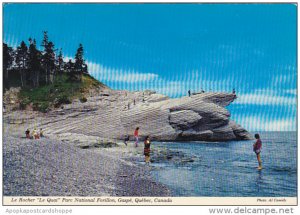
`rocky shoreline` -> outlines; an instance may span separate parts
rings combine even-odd
[[[119,147],[107,148],[88,148],[84,149],[70,143],[46,138],[35,140],[24,139],[5,135],[3,138],[3,170],[4,196],[169,196],[171,191],[165,186],[155,181],[151,176],[151,166],[139,165],[134,161],[142,158],[142,145],[138,148],[122,146],[121,142]]]
[[[152,141],[217,141],[246,140],[251,139],[250,134],[241,126],[230,120],[230,112],[224,108],[236,99],[236,95],[229,93],[202,93],[175,99],[150,91],[137,92],[119,91],[109,89],[94,91],[87,97],[87,103],[77,100],[44,113],[33,111],[29,109],[19,111],[15,90],[12,97],[7,92],[4,100],[5,106],[3,117],[4,196],[170,196],[170,189],[154,180],[151,176],[151,167],[144,165],[142,144],[137,148],[132,146],[125,147],[123,140],[126,135],[133,141],[133,132],[136,127],[140,127],[140,136],[142,141],[146,135],[150,135]],[[184,163],[193,162],[194,158],[170,150],[162,151],[154,149],[154,156],[151,156],[151,162],[156,163],[163,161]],[[42,128],[46,137],[38,140],[25,139],[25,129]]]

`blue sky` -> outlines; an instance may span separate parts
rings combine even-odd
[[[297,28],[297,6],[293,4],[4,4],[3,24],[4,28],[3,41],[14,47],[30,37],[35,38],[40,45],[42,38],[42,31],[47,30],[49,34],[49,39],[53,41],[56,47],[63,49],[63,54],[68,58],[72,58],[79,44],[83,44],[85,51],[85,57],[89,67],[89,72],[96,78],[114,89],[142,90],[147,89],[152,89],[172,97],[179,97],[186,94],[188,90],[198,91],[202,88],[207,91],[224,91],[231,92],[234,87],[237,91],[238,99],[229,106],[233,119],[250,131],[281,131],[296,130],[297,65]]]

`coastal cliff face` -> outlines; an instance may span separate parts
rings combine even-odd
[[[119,91],[108,89],[102,89],[98,92],[94,92],[87,98],[87,102],[83,103],[78,100],[74,100],[72,104],[65,105],[58,109],[55,109],[45,114],[33,112],[21,112],[17,114],[14,112],[4,114],[4,122],[11,124],[18,124],[18,128],[26,129],[35,127],[42,128],[48,136],[54,135],[62,139],[78,139],[79,143],[82,140],[92,140],[96,143],[103,139],[123,139],[127,134],[133,141],[133,133],[136,127],[140,127],[139,133],[142,138],[149,134],[152,140],[165,141],[218,141],[241,140],[251,139],[250,134],[243,128],[230,119],[230,114],[226,107],[236,98],[234,94],[226,93],[204,93],[172,99],[164,95],[158,94],[152,91],[137,92]]]

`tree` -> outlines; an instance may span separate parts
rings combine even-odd
[[[13,61],[14,57],[13,59],[14,52],[13,54],[13,49],[10,47],[5,43],[3,43],[3,63],[4,79],[6,84],[7,84],[9,80],[9,76],[8,71],[11,67],[13,63]]]
[[[60,49],[57,59],[57,66],[58,74],[61,75],[62,75],[63,70],[64,66],[63,56],[62,51],[62,49]]]
[[[20,45],[20,46],[17,47],[16,54],[16,60],[15,58],[16,65],[19,71],[20,75],[21,82],[21,86],[24,87],[26,84],[26,73],[28,61],[28,49],[24,41],[22,41]]]
[[[29,81],[32,83],[33,87],[38,87],[40,84],[40,78],[41,62],[41,58],[42,54],[41,53],[36,47],[36,41],[29,38],[30,45],[29,48],[28,61],[29,77]]]
[[[67,73],[70,81],[76,81],[77,79],[77,75],[75,69],[75,62],[74,64],[70,58],[69,60],[65,65],[65,70]]]
[[[78,48],[76,53],[75,56],[75,63],[74,67],[75,71],[74,71],[75,73],[75,77],[76,75],[77,80],[81,81],[81,78],[83,73],[87,73],[87,65],[85,64],[84,55],[84,50],[82,44],[79,44],[79,48]]]
[[[42,46],[44,47],[42,58],[42,65],[45,70],[45,78],[46,84],[51,83],[53,82],[55,74],[55,53],[54,46],[53,42],[49,41],[48,39],[48,35],[47,31],[43,31],[44,37],[42,42]]]
[[[43,72],[44,74],[42,75],[43,77],[42,76],[43,82],[44,80],[47,85],[48,83],[49,78],[48,71],[48,67],[46,58],[45,53],[45,50],[49,42],[48,37],[48,33],[47,31],[43,31],[43,38],[41,46],[44,47],[44,51],[43,51],[44,53],[42,53],[41,64],[44,71]]]
[[[49,79],[48,79],[52,84],[55,79],[56,72],[55,67],[55,59],[56,61],[55,53],[54,44],[51,42],[49,42],[46,50],[47,50],[48,59]]]

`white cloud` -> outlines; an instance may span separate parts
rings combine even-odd
[[[265,125],[267,131],[288,131],[295,130],[296,126],[296,120],[272,120],[274,121],[267,122]]]
[[[186,72],[186,76],[182,77],[173,77],[172,76],[173,80],[167,80],[156,74],[152,72],[139,71],[132,69],[122,69],[105,66],[101,64],[89,61],[86,61],[89,69],[89,73],[98,79],[102,81],[111,81],[117,83],[142,83],[149,88],[149,86],[156,87],[152,89],[170,96],[174,96],[185,95],[189,88],[193,92],[200,91],[202,87],[206,91],[224,91],[231,92],[233,85],[233,79],[215,80],[208,80],[207,77],[204,77],[205,70],[194,70]]]
[[[127,83],[142,82],[151,81],[157,79],[158,77],[158,75],[153,73],[146,73],[130,72],[127,72],[123,73],[122,75],[122,73],[118,75],[118,76],[114,78],[114,81],[119,82],[129,82]]]
[[[281,75],[277,75],[272,78],[272,82],[274,86],[276,86],[284,84],[289,84],[294,82],[295,80],[296,82],[296,78],[294,74],[279,74]],[[285,69],[291,69],[293,72],[294,67],[288,67]]]
[[[179,95],[181,95],[188,91],[186,84],[184,82],[176,81],[168,81],[160,79],[158,83],[153,90],[154,90],[159,93],[170,96],[171,97],[175,97]]]
[[[137,71],[132,69],[127,69],[127,70],[115,68],[104,66],[98,63],[90,62],[92,61],[86,61],[89,69],[89,73],[101,81],[111,81],[117,83],[123,84],[125,83],[128,89],[136,90],[140,90],[147,89],[154,90],[159,93],[167,95],[171,97],[175,97],[180,96],[187,93],[188,89],[192,89],[198,86],[197,79],[195,76],[197,73],[192,72],[190,78],[191,82],[187,84],[186,80],[181,80],[177,81],[171,80],[167,80],[154,73]],[[129,85],[134,84],[136,85]]]
[[[65,62],[69,62],[69,60],[72,60],[70,61],[75,62],[75,59],[73,57],[65,56],[64,58],[63,56],[63,59]]]
[[[295,131],[296,129],[296,119],[291,118],[287,119],[267,119],[263,116],[259,117],[260,116],[250,116],[242,117],[244,116],[239,116],[237,122],[243,126],[245,128],[250,131]]]
[[[3,41],[11,47],[15,49],[17,48],[17,46],[21,45],[17,43],[17,39],[13,34],[8,36],[7,36],[5,40]]]
[[[100,77],[101,82],[102,81],[109,81],[113,80],[115,82],[123,82],[130,83],[145,82],[152,81],[158,79],[159,77],[157,74],[153,73],[144,73],[130,69],[126,70],[109,67],[107,67],[97,63],[87,61],[87,63],[89,70],[90,74],[96,77]]]
[[[235,102],[235,104],[246,104],[265,105],[296,105],[296,98],[294,97],[276,96],[277,95],[261,94],[254,93],[250,94],[242,94],[238,95],[238,98]]]
[[[285,92],[290,94],[297,95],[297,89],[288,89],[290,90],[286,90]]]

